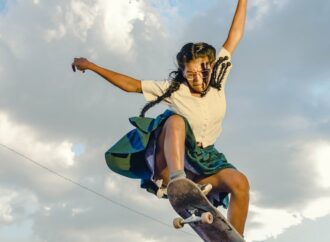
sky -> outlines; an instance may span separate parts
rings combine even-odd
[[[0,241],[11,242],[100,242],[111,241],[162,242],[169,241],[196,242],[200,240],[189,227],[177,231],[170,227],[175,214],[167,200],[161,200],[139,188],[139,181],[119,176],[108,169],[104,159],[105,151],[133,127],[128,122],[129,117],[137,116],[145,102],[143,95],[123,92],[92,72],[73,73],[70,66],[74,57],[84,57],[101,66],[141,79],[166,79],[169,72],[176,69],[175,55],[184,43],[201,41],[212,44],[218,51],[226,39],[237,1],[167,0],[162,1],[150,0],[0,0]],[[248,241],[283,242],[326,242],[330,241],[330,112],[330,57],[329,38],[330,2],[321,0],[310,1],[292,0],[250,0],[244,37],[232,57],[233,66],[226,85],[227,110],[222,133],[215,145],[250,180],[251,200],[245,235]],[[147,112],[152,118],[167,107],[160,105]],[[37,161],[43,168],[30,161]]]

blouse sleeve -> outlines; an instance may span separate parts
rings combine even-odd
[[[223,47],[221,47],[219,54],[218,52],[217,58],[222,57],[228,56],[229,60],[231,60],[231,55],[229,51]]]
[[[224,86],[228,77],[229,74],[232,68],[231,57],[231,56],[230,52],[223,47],[222,47],[220,51],[217,56],[215,63],[220,62],[222,63],[216,69],[217,74],[216,75],[216,80],[220,80],[221,78],[221,85]],[[225,64],[223,68],[222,67],[223,62]],[[222,58],[222,61],[219,59]]]
[[[142,91],[146,101],[154,101],[159,96],[163,95],[167,89],[170,85],[170,81],[166,80],[161,81],[149,80],[143,80],[141,83],[142,87]],[[164,102],[168,104],[172,103],[171,102],[170,98],[166,98],[161,102]]]

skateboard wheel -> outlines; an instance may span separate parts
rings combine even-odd
[[[200,221],[204,224],[212,224],[213,222],[213,217],[212,213],[208,212],[206,212],[202,214],[201,217],[202,220]]]
[[[181,218],[181,217],[179,218],[175,218],[173,221],[173,226],[177,229],[179,229],[183,227],[184,225],[183,221],[185,220]]]

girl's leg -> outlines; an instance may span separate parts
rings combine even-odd
[[[228,210],[228,218],[229,222],[233,225],[240,234],[243,235],[244,231],[245,222],[247,217],[249,201],[249,183],[245,175],[235,169],[231,168],[227,168],[219,171],[219,172],[211,176],[197,179],[194,181],[203,184],[211,184],[216,191],[223,192],[228,192],[231,194],[229,207]]]
[[[168,184],[170,174],[176,171],[184,170],[185,125],[185,123],[182,117],[178,115],[171,115],[165,122],[157,139],[155,169],[155,175],[156,179],[163,179],[164,184]],[[247,217],[249,198],[249,184],[247,178],[240,172],[234,169],[229,168],[221,170],[214,175],[207,177],[197,179],[194,181],[203,184],[211,184],[213,188],[220,192],[227,192],[231,193],[230,203],[228,213],[228,218],[231,223],[237,230],[237,231],[243,235],[245,222]]]
[[[164,184],[168,184],[169,180],[170,174],[177,171],[184,171],[184,160],[185,138],[185,123],[182,117],[178,115],[171,115],[165,122],[159,135],[158,135],[156,148],[155,175],[156,179],[163,179]]]

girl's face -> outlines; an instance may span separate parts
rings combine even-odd
[[[211,65],[209,61],[208,57],[200,57],[185,63],[184,73],[183,73],[185,78],[189,85],[191,93],[200,93],[205,90],[208,86],[210,81],[211,71]]]

